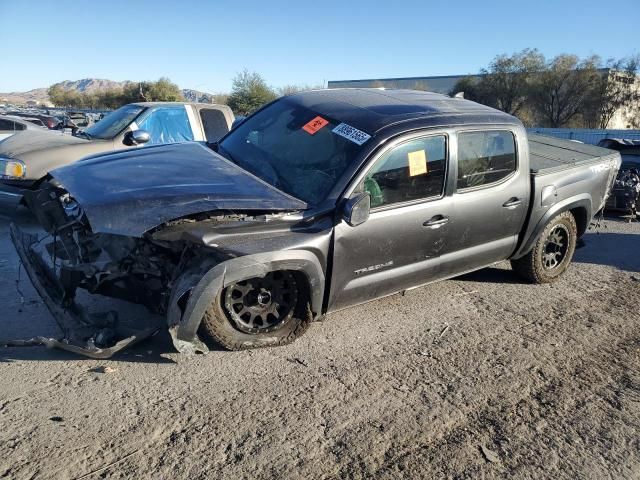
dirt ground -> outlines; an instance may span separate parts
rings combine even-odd
[[[640,225],[609,218],[599,233],[590,232],[566,276],[558,284],[541,286],[522,284],[505,264],[343,311],[313,325],[303,338],[288,347],[236,353],[215,350],[205,356],[184,356],[174,352],[167,334],[157,336],[110,361],[96,361],[41,347],[0,348],[0,478],[190,478],[302,478],[601,479],[640,478]],[[1,340],[57,333],[55,324],[24,275],[16,290],[17,262],[3,221],[0,225]],[[133,319],[147,315],[141,309],[99,298],[105,306]]]

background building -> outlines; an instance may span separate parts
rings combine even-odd
[[[395,78],[368,79],[356,80],[337,80],[328,82],[328,88],[378,88],[382,87],[389,88],[423,90],[448,95],[458,81],[468,76],[466,75],[451,75],[449,76],[415,77]]]

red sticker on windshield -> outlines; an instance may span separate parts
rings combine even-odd
[[[317,116],[302,127],[308,134],[314,135],[318,131],[327,125],[329,122],[325,119],[319,116]]]

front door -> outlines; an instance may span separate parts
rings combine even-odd
[[[365,172],[357,181],[353,192],[368,191],[371,196],[371,213],[369,219],[360,225],[353,227],[343,221],[336,226],[332,281],[328,310],[336,310],[400,291],[436,279],[439,273],[439,255],[446,242],[453,210],[451,198],[444,194],[448,160],[448,138],[445,134],[434,135],[414,135],[394,142],[374,158]]]

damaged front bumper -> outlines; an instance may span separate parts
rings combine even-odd
[[[160,330],[161,326],[155,326],[141,330],[135,330],[120,326],[115,311],[104,314],[88,314],[80,305],[65,297],[64,288],[41,256],[31,248],[38,242],[38,236],[24,232],[14,224],[10,224],[10,233],[12,241],[24,267],[34,287],[53,316],[63,333],[63,338],[37,337],[33,340],[44,345],[62,349],[96,359],[109,358],[116,353],[153,335]]]
[[[138,237],[94,231],[83,209],[67,191],[57,183],[47,182],[40,189],[25,195],[25,202],[47,234],[42,238],[23,231],[12,223],[10,230],[12,240],[31,281],[63,332],[63,338],[35,339],[41,344],[57,347],[94,358],[105,358],[168,327],[175,349],[181,353],[208,353],[208,348],[196,335],[202,319],[211,305],[230,284],[256,277],[262,277],[275,270],[295,270],[305,274],[309,282],[312,312],[321,312],[324,296],[324,271],[317,256],[310,251],[293,249],[239,255],[234,251],[210,245],[198,236],[180,233],[180,223],[176,224],[177,233],[164,231],[150,232]],[[158,320],[150,329],[145,321],[137,329],[125,327],[114,312],[103,314],[89,314],[74,300],[80,290],[142,305],[155,314],[167,316],[165,320]],[[238,221],[235,214],[229,219],[230,231]],[[212,218],[210,222],[217,226],[220,220]]]

